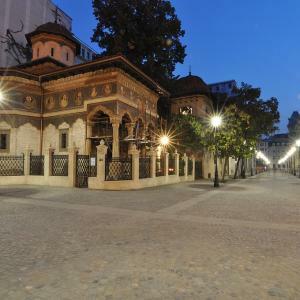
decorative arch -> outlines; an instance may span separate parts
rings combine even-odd
[[[91,120],[94,115],[100,111],[101,111],[109,116],[109,118],[113,118],[117,117],[112,110],[111,110],[100,104],[99,104],[88,113],[87,118],[88,121]]]
[[[123,119],[123,117],[127,115],[129,117],[130,121],[130,122],[134,122],[134,118],[135,119],[131,113],[127,110],[122,110],[120,114],[120,118]]]

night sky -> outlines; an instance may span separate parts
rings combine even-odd
[[[186,33],[183,43],[187,45],[187,55],[184,65],[178,65],[176,73],[183,76],[188,74],[189,65],[192,65],[192,73],[201,77],[208,83],[234,79],[239,83],[245,82],[262,89],[262,97],[266,99],[273,96],[278,98],[280,102],[281,122],[280,126],[281,132],[285,132],[288,119],[294,110],[300,110],[300,0],[287,0],[281,1],[271,0],[171,0],[182,22],[182,26]],[[73,18],[73,31],[77,36],[96,50],[100,49],[89,41],[96,23],[92,11],[91,0],[54,0],[55,3]]]

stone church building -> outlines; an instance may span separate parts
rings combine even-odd
[[[154,147],[158,121],[157,102],[160,97],[171,97],[171,113],[194,114],[199,117],[204,117],[212,112],[212,103],[209,97],[209,90],[207,86],[199,77],[190,75],[179,80],[175,92],[170,93],[121,55],[98,58],[90,62],[77,65],[73,64],[75,57],[80,48],[70,31],[61,25],[54,23],[47,23],[36,28],[36,30],[26,35],[28,42],[32,48],[32,60],[28,63],[5,69],[0,69],[0,156],[15,156],[22,155],[29,148],[31,155],[45,155],[50,147],[56,155],[68,155],[70,147],[76,148],[77,154],[82,155],[97,155],[97,147],[102,139],[107,148],[106,156],[113,159],[127,157],[133,143],[140,156],[146,156],[149,149]],[[201,171],[206,178],[209,168],[203,165]]]

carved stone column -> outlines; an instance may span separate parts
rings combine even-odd
[[[50,145],[45,154],[44,161],[44,169],[45,167],[44,173],[46,177],[52,176],[52,157],[55,150],[55,149],[50,146],[52,145]]]
[[[188,177],[188,157],[185,152],[183,156],[184,164],[184,175],[186,181]]]
[[[97,180],[102,182],[105,181],[105,168],[107,151],[108,147],[105,145],[104,140],[101,140],[100,143],[101,144],[97,146]]]
[[[113,131],[113,138],[112,153],[112,157],[115,158],[119,158],[120,154],[119,137],[119,133],[120,119],[118,118],[112,118],[111,120]]]
[[[164,175],[167,179],[169,176],[169,154],[168,152],[164,152],[162,153],[165,164],[164,165]]]
[[[29,176],[30,174],[30,159],[32,151],[30,148],[26,147],[25,151],[24,152],[24,174],[25,176]]]
[[[126,126],[128,134],[129,137],[132,138],[134,137],[134,131],[135,123],[127,123]],[[133,144],[132,142],[129,142],[129,151],[132,148]]]
[[[74,145],[68,149],[68,174],[69,186],[71,187],[75,187],[76,183],[76,166],[77,154],[79,149]]]
[[[129,151],[129,155],[133,156],[132,157],[132,180],[137,181],[139,180],[139,150],[137,150],[136,145],[133,145],[131,149]]]
[[[85,150],[86,148],[86,154],[89,155],[91,154],[92,146],[92,142],[90,138],[92,137],[92,124],[88,123],[87,124],[86,141]]]
[[[157,153],[151,146],[150,152],[149,150],[150,160],[150,176],[151,178],[155,178],[156,176],[156,159]]]

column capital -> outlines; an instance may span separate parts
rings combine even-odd
[[[110,121],[113,127],[115,124],[115,126],[118,125],[119,126],[122,120],[122,118],[118,117],[110,117]]]
[[[136,156],[139,155],[140,152],[137,148],[135,144],[133,144],[128,152],[128,154],[135,156],[134,155]]]
[[[125,126],[128,130],[129,129],[134,128],[135,124],[134,122],[128,122],[130,123],[126,123]]]

